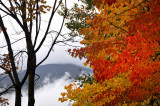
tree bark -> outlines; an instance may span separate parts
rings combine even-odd
[[[34,106],[35,102],[34,93],[34,85],[35,75],[36,61],[36,55],[34,54],[30,57],[29,58],[28,63],[28,67],[27,67],[29,71],[29,80],[28,95],[28,106]]]
[[[29,83],[28,88],[28,106],[34,106],[35,102],[34,95],[34,86],[35,76],[36,62],[36,53],[34,52],[34,48],[31,37],[31,33],[28,31],[27,26],[26,24],[25,37],[26,35],[26,40],[28,55],[27,66],[27,70],[29,74],[28,77],[28,85]]]
[[[15,96],[16,100],[15,98],[15,106],[21,106],[21,87],[16,87]]]

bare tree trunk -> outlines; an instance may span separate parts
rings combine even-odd
[[[21,106],[21,87],[17,87],[15,93],[16,98],[15,96],[16,99],[15,100],[15,106]]]
[[[28,106],[34,106],[35,102],[34,93],[34,88],[35,74],[36,60],[36,56],[34,53],[31,57],[33,58],[29,58],[28,64],[29,76],[29,81],[28,94]]]
[[[28,79],[28,85],[29,83],[28,88],[28,106],[34,106],[35,102],[34,93],[34,86],[35,76],[36,62],[36,53],[34,52],[34,48],[31,37],[31,32],[28,31],[27,26],[26,29],[26,33],[25,31],[26,39],[27,49],[28,53],[27,68],[28,74],[29,72]]]

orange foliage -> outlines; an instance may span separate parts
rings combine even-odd
[[[82,97],[77,97],[77,94],[73,94],[78,88],[71,88],[65,95],[73,95],[67,97],[75,102],[75,104],[86,103],[90,103],[94,105],[108,105],[106,106],[121,104],[130,104],[138,102],[144,105],[148,99],[149,103],[147,104],[152,104],[151,102],[160,98],[160,41],[160,0],[94,0],[94,5],[99,9],[99,13],[95,14],[93,18],[87,21],[88,24],[90,24],[90,27],[80,29],[79,32],[80,35],[84,35],[84,39],[80,42],[86,46],[80,49],[68,50],[74,58],[78,56],[80,58],[85,57],[87,60],[85,64],[90,64],[94,71],[94,76],[98,83],[99,84],[91,85],[86,84],[80,91],[79,95],[85,95],[86,91],[85,90],[86,88],[88,92],[88,96],[91,100],[86,99],[83,101],[78,100]],[[127,81],[129,84],[122,83],[124,84],[117,85],[117,83],[120,80],[123,82],[126,79],[121,76],[117,77],[118,74],[127,75],[128,80]],[[104,83],[108,83],[112,80],[113,85],[109,86],[103,86]],[[94,89],[88,88],[89,86]],[[95,96],[99,96],[96,99]],[[96,104],[100,102],[102,104]],[[117,78],[121,78],[119,80]]]
[[[0,96],[0,100],[1,106],[5,106],[9,105],[8,100],[9,99],[5,99],[1,97]]]

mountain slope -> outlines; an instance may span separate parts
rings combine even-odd
[[[40,76],[40,77],[36,83],[35,86],[36,89],[44,85],[45,84],[44,81],[46,77],[48,80],[48,82],[52,82],[56,79],[58,79],[64,76],[66,72],[70,74],[71,77],[75,77],[80,74],[81,74],[82,71],[87,74],[88,73],[92,74],[93,73],[92,69],[87,68],[71,64],[46,64],[48,65],[43,65],[39,66],[36,70],[36,74],[37,74],[35,77],[36,80],[38,78],[37,75]],[[11,82],[9,78],[7,77],[1,81],[0,82],[0,87],[7,87],[11,85]],[[25,73],[23,72],[19,74],[20,78],[21,79],[24,75]],[[3,75],[1,75],[0,78],[0,80],[5,76]],[[24,88],[27,88],[27,82],[24,86]]]

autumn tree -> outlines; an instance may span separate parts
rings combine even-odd
[[[78,27],[77,33],[85,38],[81,42],[85,47],[77,49],[69,50],[69,53],[74,57],[85,58],[88,60],[84,63],[85,65],[89,64],[94,71],[94,77],[97,82],[95,82],[92,84],[86,83],[82,88],[77,86],[76,84],[71,84],[65,87],[68,93],[62,93],[62,98],[59,98],[60,101],[65,101],[69,99],[74,102],[73,105],[78,105],[82,104],[89,105],[103,105],[107,106],[114,105],[159,105],[160,103],[160,42],[160,26],[159,28],[160,20],[160,1],[158,0],[93,0],[82,0],[85,1],[89,1],[95,9],[89,10],[92,11],[89,15],[88,10],[84,8],[84,9],[77,8],[79,14],[80,13],[86,14],[84,19],[82,14],[79,18],[80,20],[85,19],[86,26],[82,27]]]
[[[8,75],[12,83],[9,88],[4,89],[0,94],[1,95],[8,92],[9,90],[14,88],[15,90],[15,106],[21,106],[21,90],[28,77],[28,106],[34,106],[35,101],[34,97],[35,73],[35,69],[42,63],[47,59],[53,48],[55,44],[72,40],[73,37],[65,37],[65,36],[61,34],[61,32],[67,12],[66,5],[66,0],[65,0],[64,9],[64,16],[60,25],[59,31],[57,31],[53,30],[53,27],[57,27],[57,25],[52,24],[52,21],[58,9],[62,2],[62,0],[55,0],[51,2],[54,4],[49,5],[46,0],[5,0],[7,1],[0,0],[0,29],[1,39],[3,34],[5,41],[1,46],[1,50],[5,50],[8,51],[1,55],[1,63],[0,68],[4,70],[4,74]],[[45,52],[44,57],[41,61],[37,61],[37,54],[48,39],[49,37],[50,39],[50,44],[48,47],[48,51]],[[19,77],[19,72],[23,71],[22,70],[21,67],[24,63],[26,67],[25,75],[21,80]],[[14,45],[19,42],[22,41],[24,45],[23,47],[19,46],[19,49],[14,49],[18,46]],[[24,56],[26,60],[26,62],[23,62]],[[15,34],[11,33],[13,29]],[[46,16],[43,15],[46,14],[51,14]],[[12,29],[11,31],[11,27],[13,27]],[[9,24],[7,23],[10,22]]]

